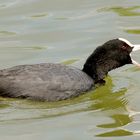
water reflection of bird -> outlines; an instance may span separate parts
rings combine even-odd
[[[127,88],[124,87],[116,91],[113,91],[114,86],[112,80],[110,76],[108,76],[106,86],[102,86],[98,88],[94,91],[93,90],[94,94],[91,94],[91,98],[93,101],[92,105],[89,107],[91,111],[92,110],[99,110],[100,117],[101,116],[111,118],[111,120],[107,122],[104,122],[104,120],[101,120],[99,124],[96,125],[97,129],[102,128],[101,131],[102,129],[101,133],[96,134],[97,137],[104,137],[123,136],[134,135],[138,132],[136,131],[132,131],[128,129],[124,129],[123,127],[131,123],[133,123],[134,119],[132,113],[132,112],[129,106],[129,102],[126,96]]]
[[[62,100],[77,96],[85,92],[90,90],[94,84],[99,83],[105,83],[104,79],[110,70],[120,67],[126,64],[130,64],[135,63],[133,64],[140,65],[131,58],[130,54],[134,49],[134,51],[140,49],[140,45],[134,45],[124,39],[120,38],[111,40],[96,48],[94,52],[89,56],[82,70],[72,67],[66,66],[59,64],[52,64],[48,63],[29,65],[16,66],[12,68],[6,69],[0,71],[0,95],[6,97],[10,97],[23,98],[43,100],[50,101],[55,101]]]

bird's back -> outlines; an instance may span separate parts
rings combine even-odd
[[[86,74],[80,70],[76,68],[63,65],[59,64],[42,63],[42,64],[29,65],[25,65],[17,66],[7,69],[0,70],[0,96],[16,97],[23,98],[35,99],[39,100],[56,101],[66,99],[77,96],[90,89],[93,85],[93,80]]]

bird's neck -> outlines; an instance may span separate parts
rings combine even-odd
[[[101,60],[99,61],[95,59],[92,59],[90,56],[85,63],[83,68],[82,71],[84,72],[92,78],[95,82],[96,83],[103,83],[104,81],[105,76],[107,75],[109,71],[118,67],[119,65],[117,61],[109,60],[103,61]]]
[[[103,78],[104,79],[106,74],[108,73],[103,70],[102,71],[102,67],[101,69],[100,67],[95,64],[97,63],[91,62],[93,63],[86,61],[86,63],[85,63],[83,68],[82,71],[84,72],[92,78],[95,82],[95,83],[99,83],[102,82],[100,83],[104,82]]]

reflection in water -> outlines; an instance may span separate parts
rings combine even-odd
[[[113,136],[111,137],[116,136],[124,136],[133,135],[133,132],[122,129],[118,129],[120,130],[115,130],[108,132],[97,135],[95,136],[102,137],[110,137]]]
[[[14,32],[4,31],[0,31],[0,36],[7,36],[16,35],[16,33]]]
[[[112,11],[116,13],[120,16],[140,16],[140,12],[133,11],[139,9],[140,9],[140,6],[131,6],[133,7],[128,7],[126,8],[122,7],[118,7],[104,8],[100,10],[104,12],[105,11]]]
[[[80,59],[71,59],[61,62],[62,64],[69,65],[74,63],[78,61]]]
[[[3,109],[9,107],[9,105],[8,104],[0,103],[0,109]]]
[[[48,14],[47,13],[44,13],[40,14],[32,15],[31,18],[40,18],[48,16]]]
[[[108,114],[111,119],[115,121],[110,123],[102,123],[97,125],[98,128],[111,129],[110,131],[104,132],[95,136],[100,137],[106,137],[119,136],[123,136],[132,135],[136,133],[119,127],[125,126],[133,121],[133,120],[132,116],[131,116],[127,106],[128,106],[128,102],[125,96],[125,94],[127,90],[128,89],[124,88],[119,91],[117,91],[113,92],[112,89],[114,87],[112,82],[111,78],[108,78],[107,83],[106,85],[98,88],[96,90],[92,96],[91,98],[93,99],[93,103],[91,107],[94,110],[99,110],[103,112]]]
[[[123,88],[118,91],[113,92],[112,90],[114,86],[110,77],[108,77],[107,82],[105,86],[102,86],[98,88],[93,92],[95,93],[91,95],[94,95],[91,97],[94,102],[94,103],[91,107],[96,110],[99,109],[103,111],[107,110],[111,110],[120,108],[124,110],[128,110],[126,108],[126,106],[128,102],[126,98],[125,97],[125,92],[128,90],[125,88]]]
[[[128,30],[123,30],[126,32],[130,34],[140,34],[140,29],[126,29]]]
[[[133,121],[132,117],[129,117],[129,115],[123,114],[115,114],[111,116],[110,116],[114,121],[114,123],[110,123],[106,124],[97,125],[97,127],[106,128],[114,128],[126,125],[131,122]]]

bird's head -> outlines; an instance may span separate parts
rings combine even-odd
[[[104,78],[110,70],[120,67],[126,64],[136,64],[134,65],[140,66],[140,64],[136,62],[136,61],[131,58],[131,52],[135,51],[140,50],[140,45],[134,45],[132,44],[127,40],[123,38],[117,38],[119,39],[115,39],[107,41],[107,42],[100,46],[95,49],[93,53],[89,56],[84,65],[83,70],[86,73],[95,80],[96,83],[98,83],[102,82]]]

